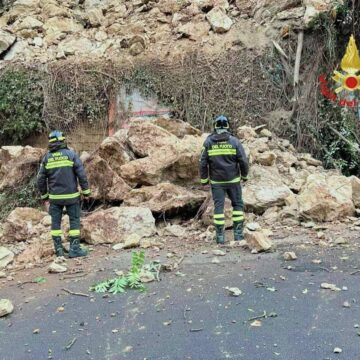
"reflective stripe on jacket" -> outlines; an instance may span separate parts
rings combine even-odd
[[[80,194],[77,183],[79,183],[83,193],[86,194],[90,194],[88,182],[83,165],[77,154],[69,149],[63,144],[55,144],[51,146],[50,150],[45,156],[42,161],[37,181],[38,188],[41,194],[42,199],[50,198],[50,201],[66,205],[74,203],[79,200]]]
[[[226,133],[218,134],[214,133],[209,136],[204,143],[200,160],[200,169],[201,183],[206,185],[209,181],[212,184],[224,184],[240,182],[241,177],[245,179],[248,175],[249,167],[247,158],[243,147],[238,139],[234,136],[227,132]]]

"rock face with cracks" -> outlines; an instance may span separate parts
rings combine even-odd
[[[179,211],[185,208],[195,208],[199,207],[206,197],[206,193],[199,191],[192,191],[170,183],[162,183],[155,186],[144,187],[132,190],[127,196],[124,201],[124,205],[135,206],[140,206],[148,208],[152,211],[159,213],[175,211]]]
[[[127,184],[110,166],[108,162],[98,155],[94,155],[88,159],[85,163],[85,167],[88,177],[93,198],[98,200],[109,201],[122,201],[131,188]],[[117,168],[117,162],[114,162],[115,168]]]
[[[0,270],[4,269],[4,268],[12,262],[14,258],[14,253],[8,249],[4,247],[0,246]]]
[[[262,167],[255,165],[251,168],[250,175],[250,179],[244,187],[243,192],[245,205],[248,211],[252,211],[258,213],[262,213],[267,209],[274,206],[281,206],[285,205],[285,199],[292,194],[290,189],[284,183],[276,167]]]
[[[122,206],[124,207],[113,207],[105,210],[101,210],[94,213],[85,218],[82,223],[82,234],[85,241],[90,244],[100,244],[125,242],[126,237],[134,233],[140,236],[140,238],[149,237],[156,233],[155,220],[151,212],[148,208]]]
[[[44,149],[35,148],[28,146],[3,146],[0,150],[0,192],[23,183],[35,174],[41,159],[44,154]]]
[[[350,179],[343,176],[335,175],[326,176],[325,174],[312,174],[307,179],[304,189],[297,198],[299,206],[299,211],[302,216],[309,219],[320,221],[332,221],[353,215],[354,211],[354,204],[352,200],[352,185]]]
[[[8,315],[12,313],[14,309],[14,307],[10,300],[6,299],[0,299],[0,317],[3,317]]]
[[[45,231],[45,224],[46,222],[45,217],[47,217],[47,213],[31,208],[15,208],[10,214],[7,218],[3,226],[3,233],[1,238],[0,243],[12,243],[29,240],[43,233],[44,231],[49,232],[48,228]]]

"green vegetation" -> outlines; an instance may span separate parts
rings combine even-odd
[[[44,123],[42,119],[42,113],[44,101],[42,88],[38,72],[21,69],[8,69],[0,75],[0,143],[5,144],[19,144],[25,138],[34,133],[41,132],[44,128]]]
[[[145,255],[144,251],[135,252],[135,250],[132,254],[131,263],[131,267],[127,274],[108,280],[103,281],[91,287],[90,286],[90,291],[94,291],[98,293],[103,293],[108,292],[112,294],[116,294],[123,293],[129,289],[141,291],[147,290],[141,281],[142,276],[153,276],[157,275],[160,270],[160,264],[156,263],[156,264],[151,263],[149,266],[144,265],[145,259]]]
[[[10,189],[0,193],[0,222],[4,220],[12,210],[13,210],[17,207],[31,207],[36,208],[40,206],[41,202],[38,195],[36,187],[36,175],[29,180],[26,184],[22,185],[15,189]]]

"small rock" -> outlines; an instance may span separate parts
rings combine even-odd
[[[259,224],[255,222],[250,222],[252,223],[247,223],[246,226],[246,228],[252,231],[255,231],[260,229],[261,228]]]
[[[118,251],[116,250],[120,250],[124,248],[124,243],[119,243],[114,245],[113,244],[112,249]]]
[[[262,129],[260,132],[260,137],[264,137],[271,138],[272,136],[271,130],[270,132],[269,130],[265,128],[266,129]]]
[[[48,268],[48,272],[53,273],[63,273],[67,271],[68,270],[67,267],[56,263],[57,262],[52,262]]]
[[[343,304],[343,307],[346,308],[350,308],[351,306],[349,302],[347,301],[346,300]]]
[[[348,240],[347,240],[342,237],[338,238],[337,238],[334,243],[337,245],[341,245],[348,244]]]
[[[6,278],[6,273],[2,271],[0,271],[0,278]]]
[[[211,263],[215,264],[219,264],[220,262],[218,258],[213,258],[211,262]]]
[[[3,317],[8,315],[12,313],[14,309],[14,307],[10,300],[6,299],[1,299],[0,302],[0,317]]]
[[[312,260],[312,263],[317,264],[321,264],[322,262],[323,261],[319,259],[316,259]]]
[[[37,328],[33,330],[33,334],[39,334],[40,333],[40,329]]]
[[[336,353],[342,353],[342,349],[338,347],[335,347],[333,352]]]
[[[317,225],[313,222],[311,221],[303,223],[302,222],[302,226],[306,228],[313,228]]]
[[[0,247],[0,269],[2,269],[4,268],[13,261],[14,257],[14,253],[8,249],[4,247]]]
[[[164,236],[170,236],[181,237],[185,237],[186,235],[186,229],[179,225],[168,225],[168,226],[164,228],[163,233]]]
[[[296,254],[294,253],[296,252],[285,252],[283,255],[283,257],[285,261],[289,261],[296,260],[297,258]]]
[[[248,245],[246,241],[247,240],[240,240],[242,241],[238,241],[238,246],[243,247],[247,247]]]
[[[322,283],[320,287],[323,289],[328,289],[332,291],[341,291],[340,287],[339,289],[335,284],[326,283]]]
[[[206,18],[209,22],[214,32],[219,33],[224,33],[228,31],[229,31],[233,24],[233,21],[226,15],[225,11],[221,8],[214,8],[209,12],[207,13]]]
[[[137,234],[136,235],[135,233],[130,235],[125,238],[124,249],[128,249],[138,247],[140,244],[141,237]]]
[[[254,320],[250,325],[250,326],[255,327],[260,327],[262,326],[262,322],[259,320]]]
[[[235,296],[236,296],[236,297],[241,295],[242,293],[242,292],[239,288],[235,287],[226,287],[225,289],[229,291],[230,295]]]
[[[145,271],[140,274],[140,281],[143,283],[148,283],[154,281],[155,281],[155,277],[154,274],[148,271]]]
[[[214,249],[213,251],[212,249],[212,254],[216,256],[225,256],[226,254],[225,252],[219,249]]]
[[[132,56],[136,56],[140,54],[144,51],[144,46],[139,42],[135,42],[137,43],[132,44],[129,50],[129,51]]]
[[[264,235],[261,231],[253,231],[245,230],[244,235],[245,235],[245,239],[250,249],[255,250],[258,252],[271,250],[270,249],[272,248],[272,243],[269,238]]]

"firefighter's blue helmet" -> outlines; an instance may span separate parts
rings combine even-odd
[[[49,143],[60,142],[64,142],[65,140],[65,138],[62,132],[58,130],[53,130],[55,131],[50,132],[49,137]]]
[[[219,115],[221,116],[216,117],[214,121],[214,129],[229,129],[230,125],[229,126],[229,121],[227,117],[223,115]]]

